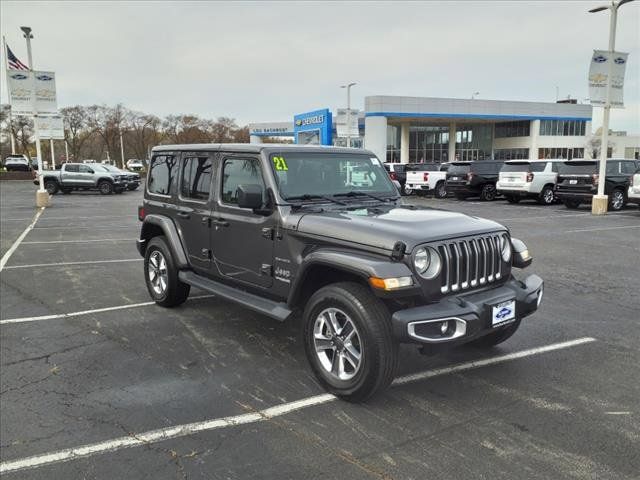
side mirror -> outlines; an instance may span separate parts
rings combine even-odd
[[[525,243],[520,240],[516,238],[512,238],[511,241],[513,258],[512,265],[517,268],[525,268],[529,266],[532,262],[532,258],[527,247]]]
[[[263,204],[263,190],[261,186],[256,184],[249,184],[247,185],[238,185],[237,190],[238,205],[240,208],[257,209],[261,208]]]

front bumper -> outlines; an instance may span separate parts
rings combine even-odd
[[[468,294],[448,297],[436,303],[396,311],[392,316],[392,325],[395,338],[404,343],[417,343],[433,345],[437,344],[450,346],[463,344],[498,330],[503,326],[509,325],[514,322],[492,326],[492,308],[497,305],[515,299],[515,322],[535,312],[539,305],[543,290],[543,281],[538,275],[530,275],[522,281],[512,278],[502,286]],[[432,334],[432,329],[423,330],[431,324],[440,324],[446,320],[457,326],[439,337]],[[425,335],[425,330],[431,333]]]

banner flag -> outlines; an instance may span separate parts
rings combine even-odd
[[[589,93],[591,106],[606,106],[607,87],[609,83],[609,74],[611,71],[611,85],[609,103],[612,108],[624,108],[623,95],[624,79],[628,53],[614,52],[599,50],[594,50],[590,65],[589,74]]]
[[[36,118],[40,139],[64,139],[64,125],[62,116],[58,115],[52,115],[50,116],[37,116]]]
[[[7,72],[7,78],[9,97],[13,115],[33,115],[34,109],[40,114],[58,114],[57,107],[55,72],[13,70],[9,69]]]

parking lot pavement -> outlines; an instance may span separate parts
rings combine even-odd
[[[0,279],[0,470],[9,478],[41,479],[60,478],[293,478],[434,478],[633,479],[640,470],[640,341],[638,282],[640,277],[640,211],[634,207],[607,217],[592,217],[586,208],[570,212],[563,207],[412,198],[404,201],[482,216],[505,223],[535,254],[531,270],[545,278],[545,300],[540,311],[528,318],[513,339],[487,352],[465,347],[437,357],[422,356],[409,345],[401,349],[399,384],[365,404],[349,404],[324,394],[307,366],[296,322],[278,323],[196,291],[188,302],[176,309],[162,309],[150,303],[133,241],[140,229],[134,213],[142,194],[130,191],[122,195],[57,195],[7,262]],[[34,217],[32,185],[2,183],[2,248],[5,252]]]

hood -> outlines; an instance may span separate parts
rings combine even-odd
[[[500,230],[507,231],[506,227],[492,221],[460,213],[426,208],[413,208],[395,205],[388,205],[349,210],[314,212],[302,215],[298,223],[298,232],[323,236],[330,238],[391,250],[396,242],[401,241],[405,243],[409,253],[416,245],[439,240],[486,233]]]

